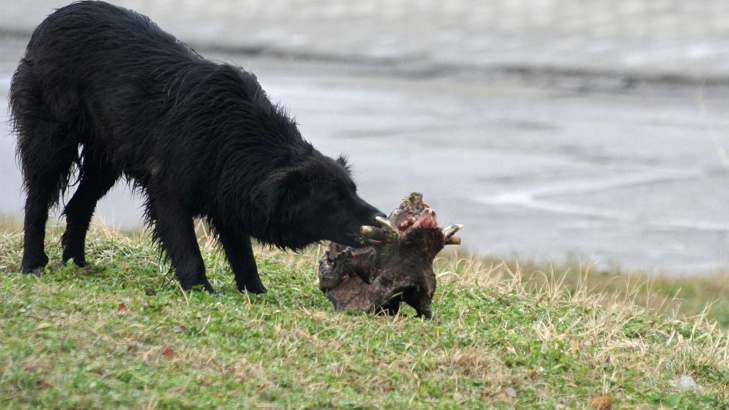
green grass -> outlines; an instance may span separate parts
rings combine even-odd
[[[634,303],[642,291],[635,286],[624,292],[594,291],[589,274],[567,270],[541,276],[534,270],[477,258],[448,255],[438,261],[439,283],[434,303],[434,320],[417,319],[411,310],[394,317],[335,311],[316,285],[316,248],[298,255],[265,249],[258,249],[259,268],[270,293],[254,296],[237,293],[224,258],[203,234],[201,242],[210,280],[219,293],[182,292],[146,237],[98,229],[91,233],[87,251],[96,268],[84,270],[60,264],[59,229],[52,229],[46,246],[52,261],[48,274],[40,277],[18,274],[22,236],[6,229],[0,238],[0,408],[409,408],[589,408],[594,397],[609,396],[614,408],[729,408],[729,347],[726,330],[703,315],[686,317],[677,309],[646,309]],[[680,378],[690,381],[681,388]]]

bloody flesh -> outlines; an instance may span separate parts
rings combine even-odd
[[[438,224],[435,211],[422,202],[422,194],[412,193],[390,215],[387,220],[380,220],[381,227],[364,226],[361,231],[362,240],[369,245],[359,248],[354,248],[332,243],[320,261],[319,268],[320,289],[324,292],[337,310],[341,309],[375,311],[391,314],[397,313],[403,301],[414,308],[419,316],[432,317],[431,303],[436,287],[436,277],[432,264],[437,253],[447,244],[460,244],[460,238],[454,235],[462,226],[456,224],[443,229]]]

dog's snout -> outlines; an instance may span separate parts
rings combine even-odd
[[[371,214],[368,222],[367,225],[377,226],[380,224],[377,222],[377,218],[382,218],[387,219],[387,215],[380,211],[375,209]]]

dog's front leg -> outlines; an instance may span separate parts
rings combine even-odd
[[[219,236],[231,268],[234,273],[237,287],[239,291],[247,291],[251,293],[258,294],[267,292],[267,290],[260,280],[249,236],[244,234],[235,233],[219,225],[214,225]]]
[[[148,215],[154,225],[154,237],[162,246],[183,289],[190,290],[200,287],[212,293],[214,292],[206,276],[204,262],[202,258],[195,234],[193,216],[186,211],[180,202],[168,199],[150,199],[148,206]]]

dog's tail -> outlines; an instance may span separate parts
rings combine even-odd
[[[59,119],[54,112],[53,107],[48,107],[46,103],[48,96],[43,88],[42,81],[36,77],[32,60],[23,58],[11,80],[9,96],[9,105],[12,130],[17,137],[16,157],[24,177],[24,187],[27,191],[31,185],[36,188],[52,185],[42,190],[53,193],[47,198],[49,206],[59,200],[58,192],[64,193],[69,185],[69,181],[75,165],[79,163],[78,143],[70,134],[69,123]]]

